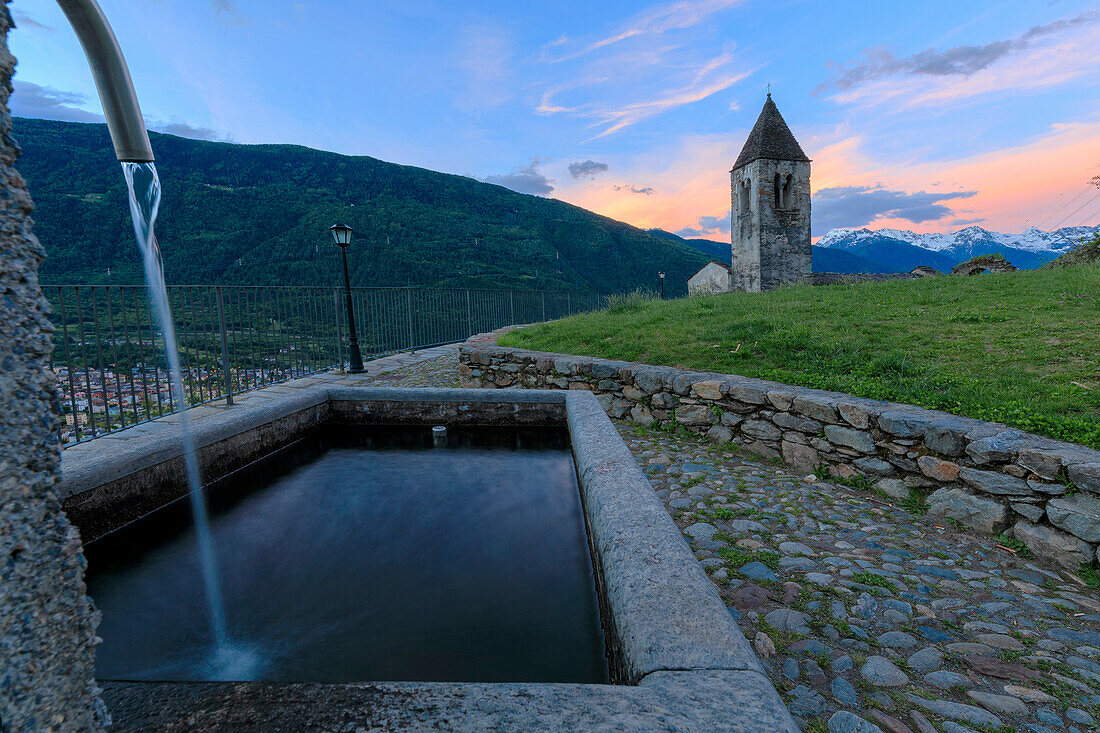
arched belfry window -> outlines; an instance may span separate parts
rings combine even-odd
[[[774,180],[774,208],[779,209],[789,209],[792,205],[791,188],[792,190],[792,174],[782,175],[776,172]]]
[[[740,188],[739,203],[739,214],[746,215],[749,213],[750,205],[751,180],[745,177]]]

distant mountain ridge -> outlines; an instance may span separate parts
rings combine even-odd
[[[611,292],[658,287],[657,271],[668,272],[666,287],[674,295],[686,293],[686,280],[708,261],[697,249],[555,199],[521,194],[493,184],[363,156],[348,156],[292,145],[238,145],[150,133],[164,192],[157,229],[169,283],[191,284],[334,285],[342,283],[340,256],[326,229],[334,223],[346,223],[356,231],[348,256],[353,285],[414,285],[471,288],[521,288]],[[17,164],[35,202],[35,232],[48,253],[40,271],[44,282],[135,284],[144,281],[130,223],[124,183],[105,125],[16,118],[13,133],[24,151]]]
[[[819,240],[818,246],[829,249],[851,252],[886,265],[907,269],[918,264],[944,269],[983,254],[1002,254],[1014,265],[1022,269],[1036,268],[1071,250],[1082,239],[1100,231],[1100,226],[1085,226],[1065,227],[1049,232],[1033,227],[1019,234],[1008,234],[990,231],[978,226],[969,226],[950,234],[934,233],[921,234],[907,230],[890,229],[840,228],[830,231]]]
[[[892,271],[887,266],[856,254],[839,249],[828,249],[813,245],[812,250],[812,271],[817,272],[826,272],[852,274],[857,273],[883,273]],[[657,236],[684,243],[707,255],[710,259],[730,265],[732,255],[730,243],[704,239],[693,238],[689,239],[660,229],[650,229],[649,232]]]

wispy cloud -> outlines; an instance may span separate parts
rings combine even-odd
[[[655,189],[652,187],[638,187],[631,184],[624,185],[617,185],[613,186],[613,190],[618,191],[624,191],[634,195],[641,195],[650,196],[655,193]]]
[[[661,68],[647,87],[655,83],[665,83],[664,87],[645,98],[637,99],[637,86],[632,84],[625,94],[616,95],[614,88],[622,78],[604,65],[597,71],[567,84],[545,91],[535,112],[543,115],[564,114],[593,120],[589,128],[603,128],[585,142],[609,136],[639,122],[676,108],[704,100],[733,86],[753,73],[754,69],[736,69],[734,50],[729,48],[719,54],[695,63],[683,61],[678,72],[673,65]],[[599,101],[590,101],[569,105],[558,101],[559,95],[579,91],[588,98],[597,97]],[[621,65],[637,68],[637,64],[628,62]],[[596,88],[605,88],[605,93],[592,92]],[[616,96],[627,98],[614,100]]]
[[[486,176],[482,181],[503,186],[520,193],[546,196],[554,190],[553,181],[545,176],[538,168],[545,162],[538,158],[534,158],[526,166],[517,166],[511,173]]]
[[[813,214],[812,223],[815,237],[838,227],[860,227],[881,219],[903,220],[915,224],[944,219],[955,215],[952,209],[941,202],[974,197],[978,191],[934,192],[921,191],[913,192],[890,190],[881,186],[841,186],[821,189],[814,194],[812,208]]]
[[[249,23],[248,19],[239,8],[234,0],[211,0],[211,6],[217,15],[227,22],[234,25],[243,25]]]
[[[12,16],[17,28],[41,30],[49,32],[56,30],[51,26],[42,23],[36,20],[24,11],[19,9],[12,10]]]
[[[718,216],[699,216],[696,225],[683,228],[675,232],[678,236],[693,238],[700,238],[729,237],[731,225],[730,214],[727,210],[725,214]]]
[[[465,83],[460,89],[461,93],[456,99],[456,106],[461,110],[476,111],[498,107],[512,96],[511,84],[513,73],[515,51],[511,34],[500,26],[488,23],[467,24],[460,30],[457,41],[456,58],[458,67],[463,73]]]
[[[42,86],[26,81],[14,80],[13,85],[14,92],[11,98],[11,112],[16,116],[78,122],[102,122],[104,118],[100,114],[83,109],[90,102],[85,95]]]
[[[13,84],[14,92],[11,98],[12,115],[22,117],[86,123],[103,123],[105,119],[102,114],[84,108],[91,102],[85,95],[42,86],[24,80],[15,80]],[[164,121],[146,117],[145,122],[150,130],[192,139],[216,141],[230,141],[233,137],[221,134],[210,128],[192,125],[179,120]],[[99,103],[92,103],[97,109]]]
[[[151,120],[146,122],[150,129],[167,134],[192,139],[223,142],[232,141],[232,136],[223,135],[210,128],[195,126],[185,122],[156,122]]]
[[[1054,86],[1076,77],[1100,63],[1100,52],[1097,48],[1099,12],[1094,11],[1030,28],[1020,36],[979,45],[962,45],[942,50],[931,49],[899,58],[891,51],[881,47],[865,50],[860,61],[837,67],[836,77],[818,86],[815,92],[834,91],[833,99],[841,103],[900,104],[909,107],[952,100],[1000,90]]]
[[[543,48],[542,60],[555,63],[579,57],[620,43],[628,39],[644,36],[660,35],[670,31],[686,29],[698,25],[715,13],[742,3],[744,0],[684,0],[679,2],[652,7],[637,14],[621,28],[613,33],[588,42],[575,43],[565,36],[561,36]],[[563,53],[554,54],[565,49]]]
[[[705,100],[733,86],[753,72],[739,63],[733,42],[714,38],[706,21],[717,13],[741,4],[744,0],[687,0],[651,7],[632,17],[611,33],[582,41],[562,36],[543,47],[540,58],[548,75],[535,110],[540,115],[562,115],[585,119],[594,133],[585,142],[607,137],[662,113]]]
[[[599,162],[589,159],[584,161],[580,161],[569,164],[568,170],[572,178],[576,179],[584,177],[593,177],[603,172],[608,171],[609,167],[607,163]]]

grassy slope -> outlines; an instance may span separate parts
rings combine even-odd
[[[946,410],[1100,448],[1100,264],[1074,268],[823,287],[794,287],[767,294],[735,294],[647,303],[614,312],[601,312],[534,326],[506,335],[503,345],[739,374]]]

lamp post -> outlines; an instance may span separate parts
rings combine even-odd
[[[345,284],[346,304],[350,337],[349,354],[349,373],[356,374],[365,372],[355,325],[347,257],[347,248],[350,244],[352,236],[352,228],[345,225],[333,225],[329,230],[335,243],[340,247],[342,254]]]
[[[660,281],[660,299],[664,299],[665,295],[664,294],[664,285],[666,274],[664,271],[658,273]]]

